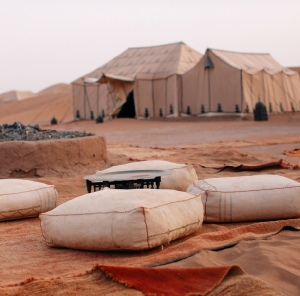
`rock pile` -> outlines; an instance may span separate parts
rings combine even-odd
[[[6,124],[0,125],[0,142],[7,141],[28,141],[47,140],[69,138],[74,138],[92,136],[95,134],[90,133],[74,131],[67,131],[47,130],[43,130],[37,125],[32,126],[30,125],[24,125],[20,122],[16,122],[12,125]]]

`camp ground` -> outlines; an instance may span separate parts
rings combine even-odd
[[[203,55],[182,42],[177,43],[150,47],[130,48],[104,65],[72,82],[74,119],[93,119],[98,116],[107,117],[128,117],[132,118],[196,116],[218,113],[229,114],[239,114],[252,113],[258,102],[263,103],[269,113],[300,111],[300,86],[299,73],[289,68],[284,67],[269,54],[243,53],[212,49],[207,49],[205,54]]]

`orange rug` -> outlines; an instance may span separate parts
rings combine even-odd
[[[241,274],[244,272],[237,266],[231,265],[233,266],[208,267],[198,268],[141,268],[112,266],[101,266],[101,269],[109,276],[118,282],[126,285],[126,286],[135,288],[147,295],[166,295],[179,296],[191,294],[205,295],[212,290],[224,280],[227,275],[232,274]]]

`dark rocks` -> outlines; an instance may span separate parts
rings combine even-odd
[[[0,142],[7,141],[29,141],[46,140],[70,138],[74,138],[92,136],[95,134],[90,133],[74,131],[67,131],[47,130],[43,130],[37,125],[32,126],[30,125],[24,125],[20,122],[16,122],[12,125],[6,124],[0,125]]]

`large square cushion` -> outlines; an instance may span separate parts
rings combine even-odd
[[[57,192],[53,185],[49,185],[39,182],[32,181],[23,179],[2,179],[0,182],[0,221],[16,219],[33,217],[37,217],[41,213],[46,212],[55,208],[57,200]]]
[[[187,187],[194,181],[198,179],[195,169],[192,165],[180,164],[162,160],[148,160],[146,161],[142,161],[113,166],[107,169],[101,171],[97,171],[97,173],[110,173],[123,171],[140,170],[168,170],[170,173],[170,175],[166,175],[161,177],[160,189],[172,189],[180,191],[186,191]]]
[[[236,177],[212,178],[195,181],[188,187],[187,192],[193,194],[197,195],[201,194],[204,208],[204,222],[238,222],[249,221],[272,220],[295,218],[300,218],[300,183],[285,177],[278,175],[265,174],[267,175],[240,176]]]
[[[164,245],[177,238],[185,236],[195,231],[201,227],[203,220],[203,207],[200,195],[195,196],[189,193],[172,190],[142,189],[125,190],[119,189],[105,189],[77,197],[40,216],[42,232],[48,245],[53,246],[87,250],[141,250],[153,248],[160,245]]]

